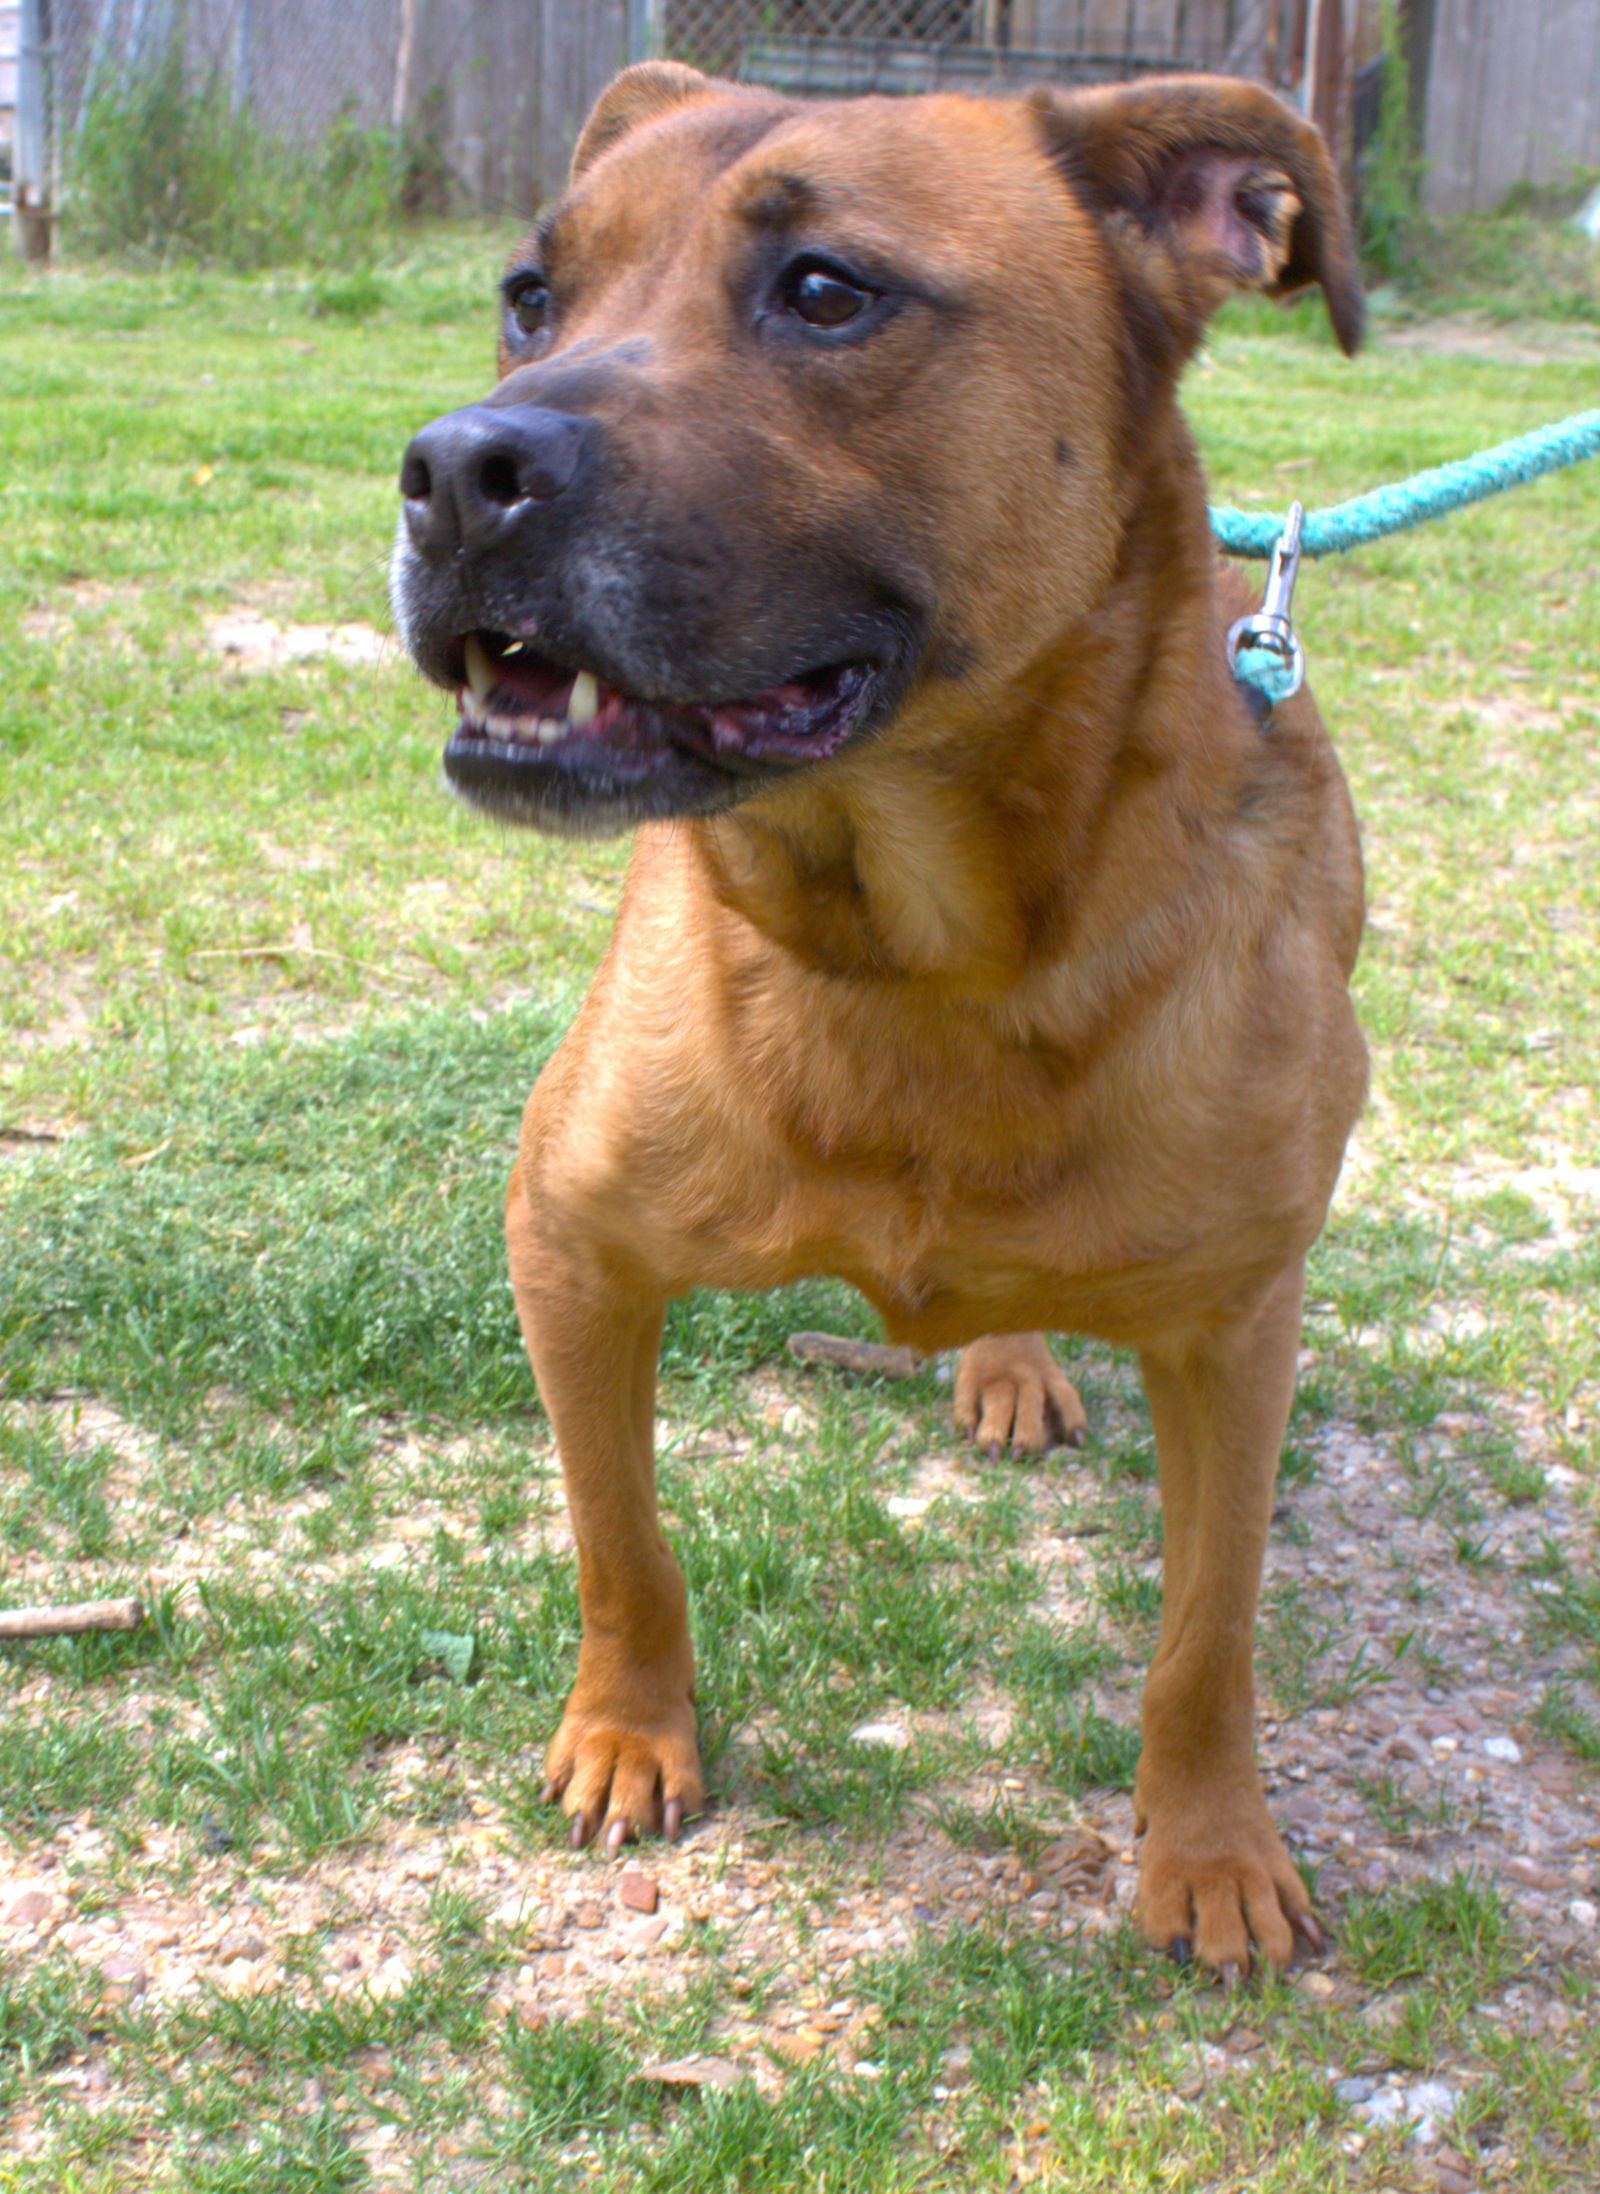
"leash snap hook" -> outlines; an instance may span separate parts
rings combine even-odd
[[[1300,560],[1304,508],[1297,500],[1290,505],[1285,528],[1273,550],[1263,602],[1259,611],[1236,620],[1227,634],[1227,655],[1231,673],[1241,682],[1259,687],[1274,705],[1290,698],[1302,686],[1304,670],[1303,652],[1291,621],[1292,598]]]

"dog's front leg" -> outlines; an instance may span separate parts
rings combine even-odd
[[[1251,1947],[1277,1967],[1290,1963],[1297,1935],[1312,1950],[1324,1946],[1303,1884],[1267,1812],[1255,1765],[1253,1658],[1255,1619],[1278,1461],[1296,1377],[1303,1271],[1297,1263],[1222,1327],[1178,1336],[1140,1351],[1156,1437],[1164,1518],[1163,1615],[1159,1642],[1144,1693],[1144,1744],[1134,1798],[1143,1834],[1138,1915],[1148,1939],[1182,1958],[1192,1953],[1229,1981],[1250,1969]]]
[[[659,1829],[671,1837],[704,1800],[693,1707],[694,1671],[684,1580],[660,1530],[656,1499],[653,1442],[655,1380],[664,1309],[662,1298],[642,1277],[561,1228],[538,1227],[519,1179],[514,1179],[507,1207],[507,1239],[518,1315],[541,1395],[554,1429],[577,1548],[582,1629],[577,1680],[546,1758],[546,1800],[559,1799],[572,1821],[575,1846],[601,1834],[613,1849],[637,1832]]]

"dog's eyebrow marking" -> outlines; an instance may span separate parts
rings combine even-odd
[[[819,194],[815,186],[801,176],[780,173],[766,175],[755,180],[737,208],[740,218],[752,227],[764,229],[782,229],[795,226],[810,216],[818,206]]]
[[[544,268],[558,250],[558,233],[564,224],[564,209],[557,205],[537,220],[524,243],[518,247],[516,257],[502,279],[503,288],[521,275]]]

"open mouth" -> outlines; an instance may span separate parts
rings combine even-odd
[[[452,757],[491,756],[500,762],[582,769],[586,761],[604,762],[610,775],[643,772],[670,750],[734,773],[817,760],[837,751],[866,718],[877,681],[873,664],[839,663],[770,686],[752,695],[709,703],[650,702],[629,694],[586,669],[574,670],[540,654],[523,640],[487,630],[470,633],[461,644],[459,702],[462,717],[449,751]]]

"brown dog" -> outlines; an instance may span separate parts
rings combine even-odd
[[[1364,1052],[1346,992],[1362,920],[1358,845],[1344,782],[1307,696],[1259,726],[1225,667],[1221,630],[1244,603],[1212,554],[1200,472],[1173,391],[1210,311],[1230,287],[1322,286],[1345,348],[1358,337],[1361,302],[1331,169],[1317,136],[1262,88],[1202,77],[1001,101],[940,97],[808,105],[647,63],[607,89],[578,143],[571,185],[507,273],[500,384],[484,402],[427,427],[406,455],[394,598],[418,664],[463,701],[446,773],[468,799],[509,818],[574,832],[641,828],[610,952],[529,1105],[506,1215],[518,1314],[559,1446],[579,1554],[583,1631],[577,1681],[547,1764],[578,1841],[678,1825],[702,1801],[684,1584],[657,1522],[652,1449],[654,1373],[665,1302],[696,1285],[759,1289],[826,1272],[859,1286],[894,1337],[931,1350],[963,1344],[957,1407],[978,1438],[1034,1445],[1083,1421],[1036,1328],[1085,1331],[1138,1349],[1158,1440],[1166,1545],[1164,1620],[1143,1703],[1141,1920],[1150,1939],[1231,1974],[1321,1940],[1253,1767],[1252,1632],[1277,1459],[1294,1385],[1302,1278],[1364,1090]]]

